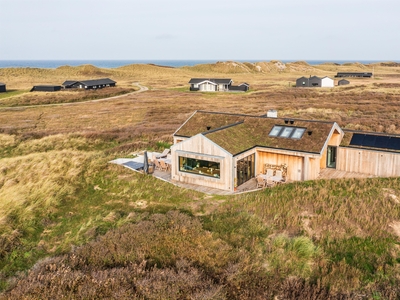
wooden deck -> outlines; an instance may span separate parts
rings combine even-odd
[[[372,178],[377,176],[367,174],[352,172],[341,171],[336,169],[330,168],[325,168],[327,169],[322,169],[318,178],[316,179],[331,179],[350,178]]]

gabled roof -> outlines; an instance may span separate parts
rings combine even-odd
[[[74,85],[72,84],[79,82],[77,81],[67,81],[69,80],[65,81],[66,82],[62,83],[63,86],[67,86]]]
[[[84,85],[88,86],[101,85],[112,84],[116,83],[116,82],[108,78],[104,78],[100,79],[87,80],[79,81],[66,81],[61,85],[66,86],[72,85],[76,83],[81,83]]]
[[[0,82],[0,85],[5,85],[5,84]]]
[[[191,84],[198,84],[207,81],[216,84],[229,84],[233,81],[230,79],[224,79],[206,78],[193,78],[188,82]]]
[[[261,147],[279,149],[317,154],[321,153],[334,126],[338,127],[335,122],[327,121],[329,122],[293,119],[293,124],[282,118],[269,118],[265,116],[261,116],[197,111],[173,135],[189,137],[201,133],[216,144],[220,146],[231,154],[235,155],[257,146]],[[300,139],[274,137],[268,136],[275,125],[298,128],[305,128],[306,130]],[[311,136],[307,132],[312,131]]]
[[[244,85],[249,87],[250,85],[247,83],[245,82],[240,84],[237,86],[241,86]]]

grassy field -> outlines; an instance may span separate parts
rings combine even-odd
[[[56,106],[19,107],[15,103],[0,108],[0,277],[1,299],[86,299],[97,298],[162,299],[323,299],[399,299],[400,293],[400,179],[394,178],[308,181],[288,184],[257,192],[233,196],[208,195],[180,188],[107,162],[115,158],[126,157],[139,150],[160,150],[172,142],[172,134],[194,110],[204,110],[259,114],[265,114],[268,109],[277,109],[280,116],[329,120],[335,120],[344,128],[400,133],[398,105],[400,98],[400,70],[396,65],[377,64],[373,67],[379,76],[369,79],[350,79],[352,85],[325,89],[301,89],[291,88],[297,78],[304,75],[334,75],[338,71],[370,71],[371,67],[358,64],[310,66],[302,62],[287,64],[268,62],[253,64],[222,62],[213,65],[201,65],[193,67],[170,68],[147,65],[134,65],[108,70],[91,66],[63,67],[53,70],[27,69],[0,69],[0,79],[16,89],[28,89],[35,77],[43,83],[52,83],[81,76],[111,77],[126,88],[136,81],[150,88],[148,92],[131,94],[111,101],[78,103]],[[194,93],[187,91],[190,77],[229,77],[238,82],[249,82],[252,90],[247,93]],[[37,103],[48,103],[47,93],[38,95]],[[70,96],[60,93],[58,103],[67,102]]]

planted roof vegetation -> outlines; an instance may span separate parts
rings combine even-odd
[[[335,123],[330,121],[314,121],[294,119],[276,118],[270,118],[263,116],[254,116],[238,114],[220,113],[198,111],[185,123],[178,130],[174,135],[188,137],[202,133],[209,139],[234,155],[257,146],[263,147],[314,153],[320,153]],[[296,139],[270,136],[269,134],[273,127],[277,125],[283,126],[288,124],[294,128],[305,128],[308,133],[304,134],[300,139]],[[210,127],[211,131],[207,133],[207,127]]]

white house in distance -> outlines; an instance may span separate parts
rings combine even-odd
[[[334,87],[334,80],[331,78],[326,76],[324,77],[313,76],[308,78],[303,76],[303,77],[297,79],[296,82],[296,87]]]
[[[237,86],[233,86],[232,83],[233,83],[232,79],[226,79],[222,78],[218,79],[197,78],[193,78],[189,81],[190,87],[190,91],[201,91],[205,92],[224,91],[241,91],[245,92],[249,90],[249,84],[247,83],[243,83]]]

